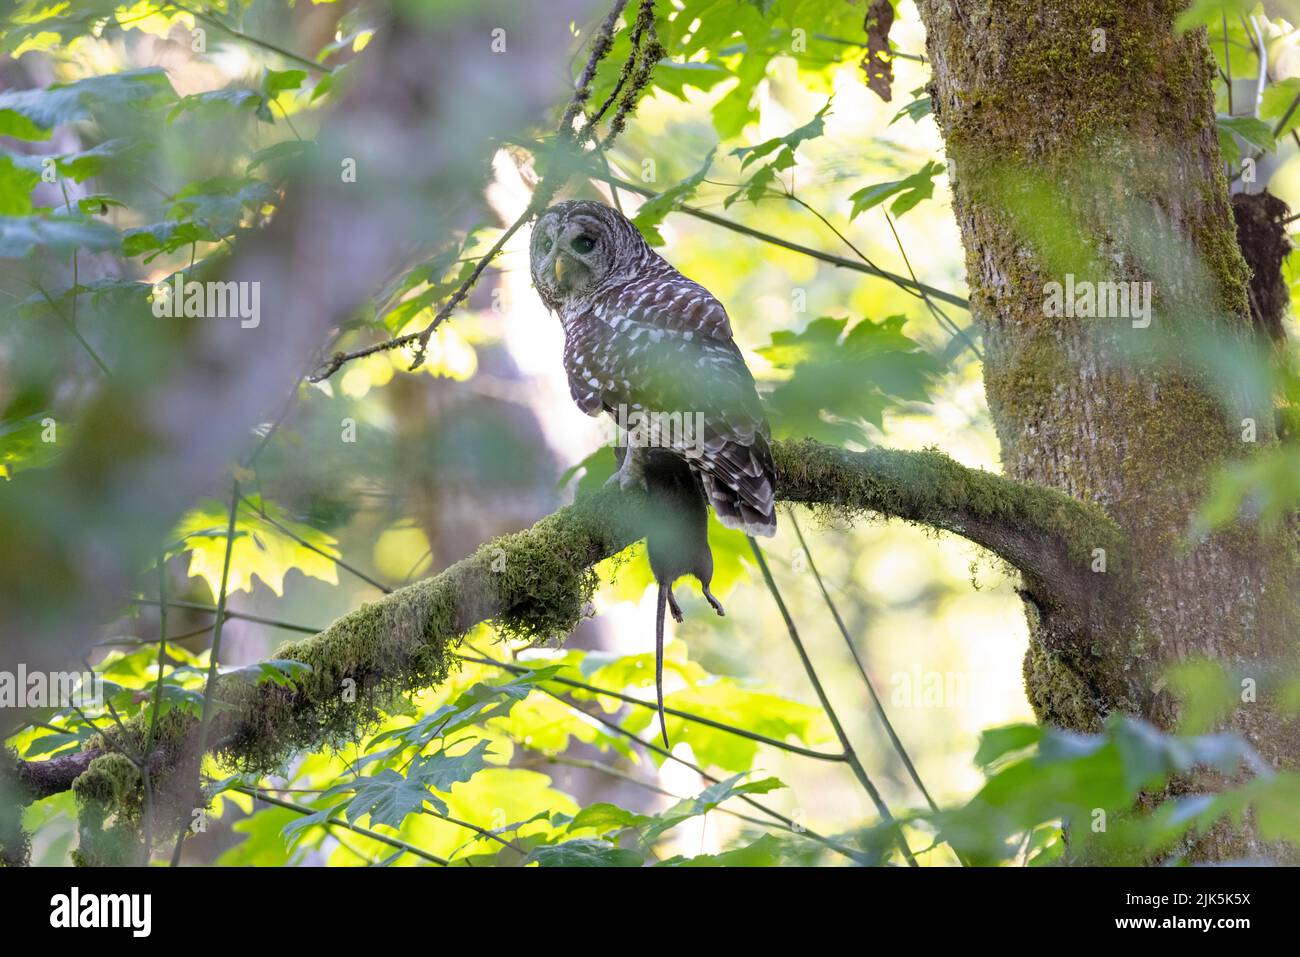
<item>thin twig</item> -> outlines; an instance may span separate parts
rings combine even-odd
[[[330,816],[322,824],[342,827],[369,838],[402,850],[441,866],[449,866],[449,861],[401,840],[352,823],[342,818]],[[310,815],[318,812],[295,803],[271,796],[258,790],[236,785],[232,789],[266,803],[293,811],[303,815]]]
[[[558,693],[539,684],[538,689],[582,717],[589,719],[663,757],[685,766],[712,783],[718,783],[722,780],[710,774],[701,767],[656,744],[643,739],[605,716],[587,711]],[[863,854],[798,824],[792,819],[742,793],[739,799],[779,822],[795,833],[801,834],[859,863],[864,863]]]
[[[98,354],[76,327],[75,322],[68,319],[58,307],[47,291],[42,286],[35,286],[61,321],[68,326],[72,334],[102,372],[108,378],[113,378],[110,370]],[[76,300],[74,290],[74,305]]]
[[[860,41],[845,39],[821,33],[815,33],[812,38],[823,41],[847,46],[865,49],[869,45]],[[900,51],[890,48],[890,57],[910,60],[921,63],[929,62],[924,56]]]
[[[173,0],[169,0],[165,5],[175,8],[209,24],[244,42],[260,47],[320,73],[333,74],[333,68],[310,59],[265,40],[242,32],[225,24],[206,13],[192,9]]]
[[[826,217],[819,211],[792,191],[777,193],[811,213],[829,229],[865,263],[879,274],[883,275],[909,294],[921,299],[937,322],[953,336],[962,339],[982,362],[983,357],[977,345],[963,329],[934,303],[926,289],[918,280],[905,249],[889,215],[885,212],[885,216],[912,281],[910,285],[902,278],[881,269]]]
[[[332,562],[339,567],[386,594],[392,593],[393,589],[373,578],[339,558],[314,545],[276,520],[253,504],[247,497],[242,497],[241,502],[251,513],[300,545]]]
[[[165,560],[165,554],[160,552],[157,561],[158,567],[159,605],[159,633],[157,659],[158,674],[155,685],[152,708],[145,746],[146,760],[152,752],[160,712],[164,682],[167,640],[167,602]]]
[[[1228,111],[1229,116],[1234,114],[1231,66],[1231,57],[1229,44],[1227,15],[1226,8],[1222,15],[1225,70],[1223,74],[1227,89]]]
[[[686,800],[682,796],[610,765],[588,759],[576,758],[568,756],[539,753],[537,764],[556,764],[599,773],[624,781],[648,791],[676,801]],[[775,821],[757,818],[726,807],[719,807],[715,810],[759,827],[776,829],[788,833],[798,835],[799,831]]]
[[[700,766],[681,757],[623,728],[618,724],[602,715],[586,711],[557,693],[539,686],[541,690],[577,713],[638,744],[650,751],[686,767],[712,783],[720,783],[721,779],[709,773]],[[831,849],[858,863],[864,863],[865,859],[862,853],[798,824],[792,819],[765,805],[746,794],[740,794],[738,798],[794,831]]]
[[[226,609],[222,618],[242,620],[305,634],[318,634],[323,629],[304,626],[242,612]],[[218,609],[214,606],[201,603],[177,600],[170,600],[168,606],[209,614],[217,614]],[[154,599],[138,597],[129,599],[130,603],[138,605],[158,606],[160,602]]]
[[[791,616],[778,589],[761,549],[753,536],[746,536],[763,578],[777,605],[802,664],[826,715],[841,743],[851,769],[871,799],[882,819],[892,827],[897,844],[911,867],[919,867],[903,833],[852,747],[851,743],[818,677]]]
[[[565,110],[559,126],[562,135],[574,136],[573,124],[591,93],[590,85],[594,79],[599,64],[608,54],[612,46],[614,33],[618,19],[628,0],[615,0],[608,14],[594,36],[588,58],[570,101]]]
[[[217,600],[212,642],[209,655],[209,662],[199,726],[197,756],[200,767],[206,753],[220,655],[221,641],[226,614],[227,589],[236,528],[238,504],[241,497],[239,479],[233,479],[226,542],[221,581]],[[176,867],[179,863],[185,838],[189,831],[189,821],[182,818],[171,860],[171,866]]]
[[[690,722],[702,725],[781,750],[817,760],[836,762],[846,761],[847,757],[842,754],[830,754],[792,744],[735,726],[730,725],[696,714],[665,706],[666,713]],[[629,695],[560,676],[554,676],[547,680],[595,694],[609,697],[653,711],[657,710],[656,704]],[[457,654],[458,658],[465,661],[497,667],[516,675],[530,674],[531,669],[485,657]]]
[[[785,509],[817,585],[856,664],[869,693],[876,711],[896,751],[913,781],[933,812],[938,813],[939,808],[922,781],[911,758],[896,732],[870,677],[865,664],[814,562],[793,509]]]
[[[932,300],[928,293],[922,290],[921,297],[934,318],[952,334],[961,338],[981,362],[984,358],[982,352],[974,341],[969,335],[967,330],[963,329],[936,304]],[[916,274],[892,219],[882,206],[882,211],[892,233],[901,256],[910,275],[915,280]]]
[[[968,300],[939,288],[851,259],[799,244],[693,206],[683,204],[675,207],[676,211],[743,235],[822,261],[834,266],[883,278],[902,286],[924,292],[941,301],[966,309],[970,308]],[[645,197],[653,197],[659,194],[655,190],[621,178],[609,175],[593,168],[586,173],[594,178]]]
[[[423,363],[431,336],[466,297],[487,267],[502,250],[511,237],[527,222],[539,213],[573,174],[573,170],[561,163],[558,172],[554,171],[540,182],[524,212],[507,228],[427,325],[422,330],[349,352],[337,352],[316,372],[309,377],[311,382],[319,382],[329,378],[349,361],[412,344],[416,346],[409,369],[414,370]],[[588,139],[607,106],[586,121],[580,131],[574,132],[573,125],[591,94],[590,86],[599,64],[611,49],[617,22],[628,0],[616,0],[594,37],[587,62],[574,92],[560,122],[557,135],[561,142],[571,145],[579,145]],[[629,61],[638,57],[640,49],[634,43]],[[653,9],[653,0],[643,0],[643,17],[645,8]],[[601,143],[602,149],[608,146],[611,136]],[[620,119],[628,112],[620,106]]]

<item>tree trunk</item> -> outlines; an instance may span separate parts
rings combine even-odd
[[[1246,296],[1247,271],[1237,247],[1214,121],[1213,66],[1202,29],[1176,37],[1172,25],[1182,3],[1140,0],[921,0],[933,73],[932,104],[952,162],[954,207],[965,248],[973,312],[984,329],[986,395],[1009,476],[1101,506],[1127,536],[1122,554],[1093,554],[1097,582],[1082,613],[1024,589],[1032,642],[1024,664],[1028,696],[1041,721],[1079,730],[1096,730],[1108,713],[1121,709],[1173,729],[1181,709],[1160,678],[1171,663],[1207,657],[1260,684],[1259,699],[1240,704],[1226,720],[1275,765],[1297,766],[1300,744],[1294,724],[1270,704],[1265,671],[1295,657],[1297,553],[1294,525],[1272,534],[1242,521],[1209,536],[1192,532],[1195,513],[1221,466],[1277,442],[1268,398],[1226,400],[1197,356],[1244,345],[1251,335]],[[1047,296],[1057,282],[1068,291],[1072,282],[1150,282],[1150,325],[1134,314],[1088,318],[1057,313]],[[1222,829],[1202,841],[1193,852],[1203,859],[1222,859],[1260,851],[1249,834]]]

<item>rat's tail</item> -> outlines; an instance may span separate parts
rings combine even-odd
[[[663,680],[664,632],[666,607],[670,593],[670,585],[661,581],[658,586],[656,619],[655,674],[658,714],[664,746],[667,750],[671,748],[667,734],[664,707]]]

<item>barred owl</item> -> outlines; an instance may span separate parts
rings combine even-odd
[[[707,505],[711,505],[723,525],[762,537],[775,533],[775,477],[768,426],[751,375],[733,339],[726,310],[708,290],[679,273],[645,242],[636,226],[615,209],[593,201],[558,202],[543,213],[533,230],[530,254],[532,277],[544,305],[560,316],[565,332],[564,362],[572,395],[579,408],[591,415],[608,414],[618,423],[627,444],[614,482],[644,485],[655,510],[647,535],[650,563],[659,586],[656,645],[656,677],[662,730],[662,637],[665,603],[679,622],[682,616],[671,589],[677,578],[688,573],[700,580],[705,596],[720,615],[723,609],[709,591],[713,559],[707,543]]]

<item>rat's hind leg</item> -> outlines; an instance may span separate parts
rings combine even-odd
[[[684,619],[683,614],[670,587],[667,593],[667,601],[669,609],[674,619],[678,623],[682,623]]]

